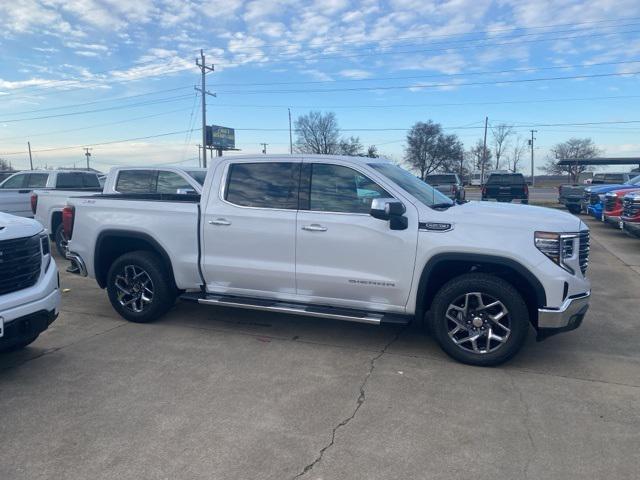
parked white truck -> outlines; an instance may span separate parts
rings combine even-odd
[[[63,230],[62,221],[62,211],[69,198],[86,195],[89,191],[110,194],[122,193],[185,194],[200,193],[207,169],[193,168],[169,167],[161,167],[113,167],[108,174],[103,187],[88,189],[52,189],[34,190],[31,194],[31,208],[35,219],[45,227],[55,245],[60,256],[65,256],[66,240]]]
[[[32,191],[36,189],[63,190],[100,190],[97,172],[77,170],[30,170],[15,173],[0,183],[0,212],[31,218],[34,213],[33,207],[30,203]]]
[[[56,265],[50,253],[48,239],[40,224],[33,220],[2,213],[0,213],[0,351],[22,348],[33,342],[57,317],[60,302],[59,279]]]
[[[457,204],[408,172],[382,159],[326,156],[263,156],[255,157],[231,157],[219,159],[210,168],[200,195],[106,195],[72,198],[63,213],[70,257],[78,273],[95,278],[121,316],[133,322],[150,322],[167,312],[177,297],[207,305],[218,305],[378,324],[425,320],[443,351],[461,362],[478,365],[497,365],[513,356],[522,347],[531,324],[538,332],[538,339],[580,326],[588,307],[591,286],[586,276],[589,252],[589,233],[585,224],[568,213],[533,206],[475,202]]]

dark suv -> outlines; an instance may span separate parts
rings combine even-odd
[[[494,199],[500,202],[510,202],[515,199],[521,201],[521,203],[527,204],[529,199],[529,189],[522,174],[518,173],[491,173],[485,185],[482,187],[482,200],[489,200]]]

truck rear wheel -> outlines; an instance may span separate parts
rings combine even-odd
[[[156,254],[146,251],[134,251],[123,255],[116,259],[109,270],[107,277],[107,290],[110,302],[116,311],[124,318],[132,322],[143,323],[152,321],[158,318],[168,311],[175,302],[176,292],[170,279],[170,275],[162,261]]]
[[[525,342],[529,327],[528,309],[521,295],[508,282],[489,274],[473,273],[454,278],[444,285],[436,295],[431,306],[430,328],[439,345],[449,356],[463,363],[480,366],[495,366],[507,361],[517,353]]]
[[[578,205],[568,205],[567,208],[571,214],[577,215],[581,213],[581,207]]]

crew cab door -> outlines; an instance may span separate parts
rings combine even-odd
[[[216,168],[202,218],[202,268],[208,292],[263,297],[295,297],[295,233],[300,173],[300,162],[287,157],[281,161],[261,161],[257,159],[225,160]]]
[[[321,304],[385,311],[403,312],[409,295],[414,267],[418,230],[417,209],[407,201],[403,201],[407,210],[408,228],[404,230],[391,230],[389,222],[374,218],[369,214],[371,202],[374,198],[398,197],[370,178],[371,173],[364,173],[353,165],[314,161],[303,164],[300,196],[301,200],[296,229],[296,278],[298,294],[303,300]]]

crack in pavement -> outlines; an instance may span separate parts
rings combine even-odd
[[[400,335],[404,330],[404,328],[398,330],[392,339],[379,351],[377,355],[370,359],[368,371],[360,386],[360,392],[356,402],[356,405],[351,415],[339,422],[332,430],[330,442],[325,445],[319,452],[316,458],[310,463],[305,466],[302,471],[293,477],[294,480],[305,475],[315,467],[322,459],[327,450],[331,448],[335,443],[337,431],[341,428],[347,425],[350,421],[354,419],[357,413],[366,400],[365,388],[375,368],[376,361],[382,357],[393,343],[397,341]]]
[[[523,479],[529,479],[529,471],[532,459],[537,455],[537,447],[532,435],[530,425],[530,409],[528,403],[525,401],[524,396],[520,388],[516,384],[514,377],[509,373],[509,377],[513,388],[518,394],[519,401],[524,410],[523,425],[525,429],[531,449],[531,451],[525,456],[526,462],[523,467]]]

